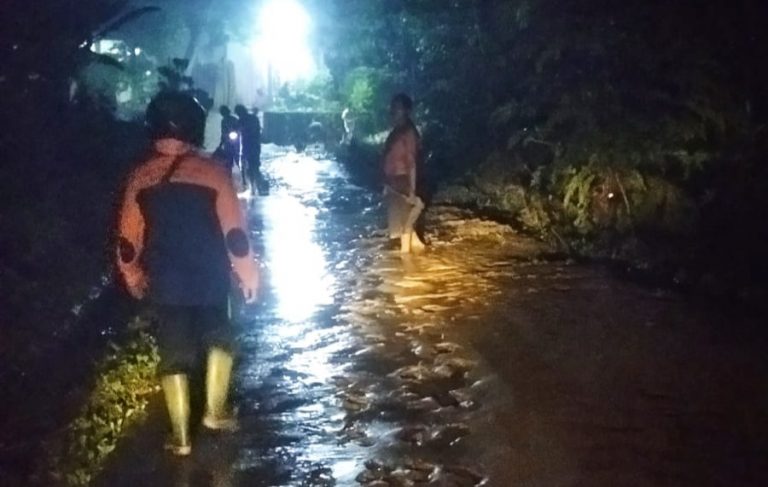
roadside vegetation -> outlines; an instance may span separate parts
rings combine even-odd
[[[6,485],[54,485],[50,477],[54,441],[88,432],[86,443],[68,445],[59,465],[73,468],[69,472],[60,471],[62,483],[83,478],[80,457],[91,454],[94,461],[108,444],[98,427],[99,421],[115,422],[108,389],[118,376],[127,388],[138,384],[128,363],[113,368],[109,341],[124,347],[129,341],[122,330],[134,308],[111,282],[110,229],[119,182],[146,147],[142,125],[117,118],[114,104],[84,82],[97,68],[116,72],[116,80],[132,69],[115,57],[91,52],[90,45],[135,19],[154,13],[154,8],[129,9],[127,2],[46,2],[45,9],[33,2],[10,2],[0,20],[0,111],[3,129],[0,133],[0,151],[4,157],[0,170],[0,289],[0,382],[5,393],[0,436],[0,477]],[[134,401],[126,396],[124,406]]]
[[[123,346],[111,341],[108,346],[108,352],[95,369],[96,380],[87,400],[75,416],[59,434],[46,440],[46,450],[49,455],[44,456],[36,474],[43,484],[55,483],[71,486],[87,486],[96,476],[111,452],[117,447],[118,442],[129,428],[139,423],[146,415],[146,410],[150,397],[158,391],[159,387],[156,380],[156,370],[159,359],[154,339],[144,331],[136,331],[123,339]]]
[[[441,185],[436,199],[498,213],[567,251],[577,254],[625,261],[688,287],[722,295],[760,295],[760,278],[767,270],[768,226],[759,213],[768,203],[765,142],[768,111],[768,70],[765,65],[768,12],[764,3],[750,0],[735,3],[661,2],[626,3],[591,0],[504,0],[445,2],[423,0],[415,2],[335,2],[349,20],[335,31],[337,42],[328,62],[348,106],[375,116],[378,131],[384,128],[386,97],[399,90],[411,93],[416,100],[428,158],[428,176]],[[358,166],[376,165],[375,159],[356,158]],[[376,154],[375,146],[361,154]]]

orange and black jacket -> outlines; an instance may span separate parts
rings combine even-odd
[[[258,278],[257,266],[248,239],[246,222],[229,173],[207,157],[197,153],[188,145],[176,140],[165,139],[155,143],[156,154],[133,171],[127,183],[120,209],[116,255],[118,268],[129,291],[136,297],[145,297],[156,303],[190,306],[205,305],[224,305],[231,285],[231,273],[233,269],[241,283],[255,283]]]

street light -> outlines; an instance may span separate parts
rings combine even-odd
[[[311,23],[309,15],[304,7],[297,0],[270,0],[263,8],[260,19],[260,25],[264,33],[269,37],[273,39],[302,37],[305,38],[309,31]]]
[[[301,3],[295,0],[270,0],[262,9],[259,14],[260,33],[254,44],[254,54],[268,63],[273,75],[282,82],[293,81],[312,75],[314,63],[309,45],[309,36],[311,29],[311,19],[307,11]]]

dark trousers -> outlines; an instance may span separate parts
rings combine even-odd
[[[156,323],[157,330],[156,334],[161,361],[159,366],[161,375],[192,374],[204,358],[210,348],[219,347],[234,354],[235,346],[234,331],[229,319],[227,306],[185,306],[154,304],[152,308]]]
[[[255,185],[261,178],[260,166],[261,146],[253,147],[244,148],[243,153],[243,158],[247,160],[244,165],[246,165],[246,174],[250,182]]]

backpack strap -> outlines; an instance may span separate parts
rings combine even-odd
[[[169,184],[170,180],[173,175],[178,169],[185,158],[185,155],[179,155],[174,158],[170,165],[168,169],[160,180],[160,184]]]

